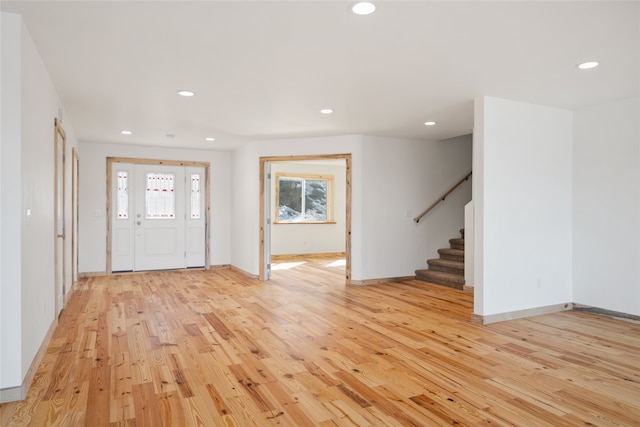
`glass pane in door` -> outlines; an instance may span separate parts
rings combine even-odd
[[[176,206],[175,199],[175,174],[171,173],[166,173],[146,172],[145,219],[174,219],[176,214],[175,210]]]

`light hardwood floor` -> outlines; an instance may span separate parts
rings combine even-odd
[[[267,284],[227,270],[167,272],[86,278],[77,284],[25,401],[0,405],[0,425],[5,426],[337,426],[419,426],[454,425],[581,426],[640,426],[640,324],[579,312],[566,312],[484,326],[471,323],[472,294],[415,281],[360,287],[344,287],[343,268],[337,259],[318,257],[309,260],[291,259],[291,263],[276,262],[273,280]]]

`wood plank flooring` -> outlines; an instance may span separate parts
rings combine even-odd
[[[0,405],[1,426],[435,426],[443,425],[550,426],[640,426],[640,324],[579,312],[566,312],[484,326],[471,323],[472,294],[415,281],[359,287],[344,287],[344,268],[336,258],[318,257],[311,259],[294,258],[275,262],[272,282],[264,283],[227,270],[165,272],[87,278],[77,284],[25,401]]]

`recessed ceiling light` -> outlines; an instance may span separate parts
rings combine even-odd
[[[368,15],[372,13],[376,10],[376,6],[372,3],[368,2],[358,2],[353,5],[351,9],[354,14],[361,15]]]
[[[196,94],[192,91],[186,90],[181,90],[177,92],[180,95],[186,97],[190,97],[195,95]]]
[[[433,121],[428,121],[423,124],[426,126],[433,126],[437,124],[437,122]]]
[[[600,64],[596,61],[587,61],[589,62],[580,63],[578,66],[579,69],[591,69],[596,67]]]
[[[126,135],[131,135],[132,133],[132,131],[127,130],[123,130],[122,129],[121,134]]]
[[[215,138],[211,137],[206,137],[205,140],[210,142],[214,142],[215,140]]]
[[[329,114],[333,113],[333,109],[327,108],[325,108],[320,110],[320,113],[325,114]]]

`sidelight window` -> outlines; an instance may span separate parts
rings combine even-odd
[[[191,204],[190,202],[191,210],[191,215],[190,215],[192,219],[200,219],[201,215],[201,178],[200,174],[191,174]]]
[[[128,219],[129,202],[128,187],[128,171],[117,171],[117,195],[116,199],[117,211],[117,219]]]

